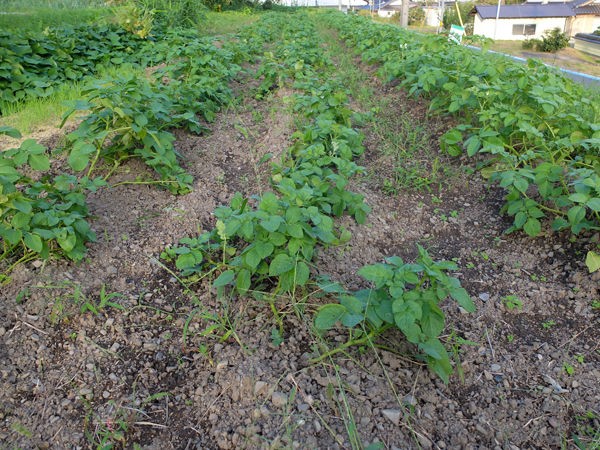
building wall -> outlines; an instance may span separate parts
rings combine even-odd
[[[600,16],[586,15],[580,15],[582,16],[577,16],[571,19],[572,21],[571,27],[569,35],[571,37],[578,33],[593,33],[600,25]]]
[[[437,6],[433,7],[423,7],[425,14],[425,26],[434,26],[436,27],[440,25],[440,10]]]
[[[477,13],[474,23],[474,34],[480,35],[498,40],[524,40],[530,38],[541,38],[546,30],[550,30],[557,27],[562,31],[565,31],[566,18],[534,18],[512,19],[499,19],[495,37],[495,18],[483,20]],[[535,34],[530,36],[520,35],[513,35],[513,25],[524,25],[536,24]]]

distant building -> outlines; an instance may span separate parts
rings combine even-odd
[[[499,11],[497,5],[486,5],[476,6],[472,12],[475,16],[473,33],[498,40],[523,40],[531,38],[541,38],[546,31],[557,27],[571,37],[578,33],[591,33],[600,26],[600,0],[582,0],[566,1],[530,0],[525,3],[517,5],[500,5]],[[495,19],[498,13],[498,20]]]

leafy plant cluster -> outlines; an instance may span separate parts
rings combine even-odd
[[[192,179],[179,164],[174,144],[173,128],[183,127],[198,134],[207,129],[204,123],[212,121],[218,108],[232,100],[232,93],[227,84],[241,69],[237,63],[252,57],[252,52],[247,50],[242,43],[217,48],[210,39],[200,37],[197,32],[181,30],[167,33],[165,41],[153,43],[147,61],[156,62],[168,60],[169,64],[150,72],[147,78],[129,74],[106,80],[96,80],[84,89],[85,100],[78,101],[67,117],[77,111],[85,111],[86,115],[76,129],[68,135],[68,163],[75,172],[87,171],[80,177],[64,173],[53,177],[48,173],[50,164],[46,148],[28,139],[18,148],[0,151],[0,231],[2,282],[16,264],[35,258],[47,259],[51,253],[61,254],[73,260],[81,260],[85,254],[85,242],[94,241],[95,237],[86,220],[88,214],[85,192],[106,185],[103,178],[91,178],[100,159],[114,162],[113,170],[121,161],[133,157],[140,157],[157,172],[163,183],[175,194],[189,191]],[[15,129],[1,128],[0,134],[21,137]]]
[[[195,238],[183,238],[178,246],[168,247],[160,256],[173,262],[183,275],[197,280],[212,273],[215,278],[213,285],[218,291],[231,290],[243,295],[251,291],[275,286],[275,292],[292,292],[308,283],[310,276],[310,267],[318,245],[335,245],[351,239],[349,232],[334,225],[333,217],[348,213],[359,223],[364,223],[369,210],[362,196],[347,190],[349,178],[363,170],[352,160],[363,152],[362,137],[351,125],[361,118],[350,110],[346,91],[322,69],[332,67],[318,43],[312,24],[306,20],[308,16],[293,16],[295,20],[271,16],[262,20],[258,25],[265,38],[277,38],[274,49],[264,57],[264,65],[277,65],[277,86],[284,80],[290,81],[297,92],[294,96],[294,110],[308,121],[294,135],[296,140],[281,164],[273,164],[272,179],[273,191],[247,199],[236,193],[229,206],[218,207],[214,213],[217,220],[215,228]],[[439,339],[445,316],[437,304],[450,295],[468,310],[474,309],[471,300],[458,281],[446,275],[444,271],[457,269],[452,263],[435,263],[421,247],[420,258],[415,264],[405,264],[398,258],[390,258],[386,264],[365,267],[361,271],[362,276],[376,284],[375,289],[348,294],[339,287],[340,303],[323,306],[316,316],[316,327],[323,331],[330,328],[340,321],[349,328],[361,324],[370,329],[369,338],[395,325],[423,352],[431,368],[446,381],[451,370],[447,353]],[[264,68],[258,72],[271,84],[275,78],[270,69]],[[327,292],[334,292],[330,286],[322,288]],[[264,30],[279,30],[274,34]]]
[[[180,246],[166,249],[163,258],[173,260],[184,276],[215,271],[220,274],[213,284],[219,288],[230,286],[242,295],[250,289],[274,284],[279,291],[288,292],[305,285],[309,278],[309,265],[314,257],[316,244],[331,245],[349,238],[348,233],[336,229],[331,216],[351,212],[359,222],[364,222],[368,209],[362,197],[345,189],[349,177],[361,170],[351,159],[362,152],[361,137],[351,126],[346,96],[336,83],[325,81],[317,69],[327,65],[323,51],[316,43],[313,27],[297,20],[289,21],[284,17],[269,15],[260,22],[261,35],[267,40],[276,39],[274,50],[264,56],[264,64],[270,66],[275,63],[279,67],[278,78],[296,80],[295,87],[303,92],[296,99],[296,108],[311,122],[295,134],[296,143],[282,163],[274,167],[272,180],[274,191],[247,200],[237,193],[230,205],[217,208],[214,214],[218,222],[214,229],[194,239],[183,239]],[[258,73],[271,84],[273,72],[259,69]]]
[[[385,263],[365,266],[359,271],[359,275],[374,285],[374,287],[353,292],[348,292],[336,283],[322,282],[321,286],[326,292],[338,294],[339,303],[326,305],[320,308],[315,319],[315,326],[322,330],[328,330],[338,322],[350,328],[360,325],[364,326],[363,333],[359,333],[358,342],[366,341],[392,327],[397,327],[424,355],[429,367],[447,383],[452,370],[449,356],[439,337],[445,326],[445,316],[439,304],[448,297],[452,297],[467,311],[472,312],[476,309],[469,295],[456,278],[447,275],[446,271],[456,271],[458,268],[454,262],[447,261],[435,262],[423,248],[418,246],[419,256],[414,263],[407,263],[397,256],[388,258]]]
[[[541,39],[534,38],[523,41],[522,47],[525,49],[534,49],[544,52],[556,52],[567,47],[569,42],[568,36],[558,28],[554,28],[546,31]]]
[[[87,222],[88,212],[85,197],[86,190],[94,190],[104,183],[100,180],[78,179],[71,175],[62,174],[54,177],[44,173],[49,170],[50,164],[46,148],[29,138],[17,148],[8,149],[0,152],[0,241],[2,245],[0,256],[0,283],[5,282],[12,268],[19,263],[36,258],[47,259],[53,251],[73,260],[81,260],[85,254],[85,242],[95,241],[95,235]],[[20,133],[13,129],[2,127],[0,133],[20,138]]]
[[[111,161],[116,165],[130,157],[139,157],[159,175],[161,183],[174,193],[179,194],[190,192],[192,177],[180,166],[174,144],[175,138],[170,129],[183,128],[198,134],[208,129],[200,120],[211,122],[219,108],[233,99],[228,84],[241,69],[234,61],[240,54],[229,50],[217,48],[211,40],[199,37],[196,32],[174,31],[165,40],[152,46],[155,61],[172,61],[152,73],[148,78],[138,77],[132,74],[119,76],[111,79],[95,81],[83,90],[85,100],[78,102],[65,119],[77,110],[88,112],[76,130],[67,136],[70,143],[68,162],[74,171],[86,171],[90,177],[99,159]]]
[[[69,81],[78,81],[89,75],[95,74],[99,66],[107,64],[120,64],[124,62],[139,62],[139,57],[144,41],[122,29],[115,26],[79,26],[64,28],[48,29],[42,33],[25,32],[23,33],[0,31],[0,101],[11,103],[34,97],[45,97],[53,93],[57,85]]]
[[[544,220],[550,220],[552,230],[569,230],[576,235],[586,230],[600,230],[600,103],[593,100],[583,88],[550,69],[533,61],[523,65],[495,55],[476,53],[467,48],[449,45],[443,38],[417,35],[405,30],[375,24],[361,18],[330,14],[329,19],[340,31],[341,36],[359,51],[368,62],[383,64],[379,72],[389,80],[396,79],[412,94],[430,98],[430,108],[434,113],[454,115],[460,123],[441,137],[441,146],[452,155],[486,156],[487,172],[507,191],[503,211],[513,217],[513,225],[509,231],[522,230],[532,237],[542,233]]]

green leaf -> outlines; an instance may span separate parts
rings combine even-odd
[[[337,322],[341,321],[342,318],[347,312],[345,307],[339,304],[328,304],[321,307],[317,312],[314,323],[316,328],[319,330],[324,331],[331,329]]]
[[[31,200],[24,198],[14,198],[12,203],[14,208],[19,211],[26,214],[30,214],[32,211],[32,205]]]
[[[75,234],[71,230],[71,232],[62,233],[62,235],[57,237],[57,241],[61,248],[68,254],[74,249],[77,242],[77,238]]]
[[[188,269],[194,267],[197,263],[196,258],[194,254],[190,252],[190,253],[183,254],[179,255],[176,261],[176,267],[180,270]]]
[[[600,254],[597,253],[593,251],[589,251],[587,254],[586,258],[585,263],[590,273],[597,272],[600,268]]]
[[[288,224],[287,227],[287,232],[290,236],[301,239],[302,238],[304,233],[301,225],[297,223],[293,224]]]
[[[246,269],[239,270],[236,280],[236,287],[239,293],[244,295],[248,291],[251,285],[251,275],[250,271]]]
[[[22,237],[22,231],[10,228],[6,229],[0,229],[0,237],[2,237],[8,241],[11,245],[15,245],[18,244]]]
[[[586,206],[595,212],[600,212],[600,198],[596,198],[598,197],[594,198],[593,198],[588,201],[587,200]]]
[[[269,269],[269,276],[278,276],[293,269],[295,265],[295,260],[289,256],[285,254],[279,254],[272,260]]]
[[[296,265],[296,276],[295,283],[300,286],[304,286],[308,281],[310,276],[310,270],[308,266],[305,262],[301,261]]]
[[[17,139],[22,137],[21,133],[16,129],[12,127],[6,126],[0,126],[0,135],[6,135],[11,137]]]
[[[270,232],[276,232],[281,224],[284,220],[281,216],[275,215],[271,215],[268,219],[264,220],[261,221],[260,224],[264,229]]]
[[[376,264],[374,265],[368,265],[361,268],[358,272],[359,275],[365,279],[374,283],[377,288],[381,287],[387,282],[392,280],[393,276],[393,271],[387,266],[383,264]]]
[[[50,166],[49,158],[45,155],[39,154],[30,154],[29,157],[29,164],[32,169],[40,171],[45,171],[49,170]]]
[[[17,212],[13,217],[11,221],[12,228],[24,230],[22,229],[28,229],[31,220],[31,216],[29,214],[21,212]]]
[[[227,285],[232,282],[235,276],[235,272],[232,270],[227,270],[219,275],[219,277],[213,282],[213,286],[216,287],[223,287]]]
[[[570,225],[573,226],[577,224],[582,221],[585,217],[586,212],[585,211],[585,207],[577,205],[570,208],[567,214],[569,221]]]
[[[569,200],[570,200],[575,203],[585,203],[589,200],[590,196],[588,194],[582,193],[575,193],[569,196]]]
[[[517,190],[524,194],[525,194],[529,186],[529,185],[528,181],[524,178],[516,178],[513,184]]]
[[[467,291],[461,287],[459,288],[454,288],[450,289],[450,295],[453,299],[457,301],[462,308],[469,312],[474,312],[476,309],[476,307]]]
[[[476,154],[481,147],[481,142],[478,136],[474,135],[473,135],[465,142],[466,146],[467,153],[470,157]]]
[[[43,244],[42,239],[38,236],[34,234],[28,233],[26,233],[24,237],[24,242],[27,247],[31,250],[37,253],[41,253],[43,248]]]
[[[534,237],[538,235],[541,231],[541,224],[539,220],[535,218],[530,217],[525,224],[524,223],[523,229],[529,236]]]
[[[85,169],[89,162],[89,155],[97,151],[95,145],[82,143],[78,141],[74,146],[70,153],[68,158],[68,162],[71,168],[75,171],[81,171]]]
[[[436,338],[432,338],[427,341],[418,344],[419,349],[428,355],[437,360],[441,360],[442,359],[447,358],[447,353],[442,343]]]

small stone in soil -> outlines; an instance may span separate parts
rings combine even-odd
[[[254,389],[254,395],[256,396],[265,395],[268,390],[268,384],[265,382],[261,381],[257,381],[255,384]]]
[[[383,416],[385,417],[389,420],[395,425],[399,425],[401,415],[401,411],[396,409],[385,409],[381,411]]]
[[[272,395],[271,399],[274,406],[279,408],[285,406],[287,403],[288,399],[287,395],[281,392],[277,391],[272,394]]]
[[[409,394],[408,394],[402,398],[404,399],[402,400],[403,404],[408,405],[414,406],[417,404],[417,400],[416,399],[413,395]]]

